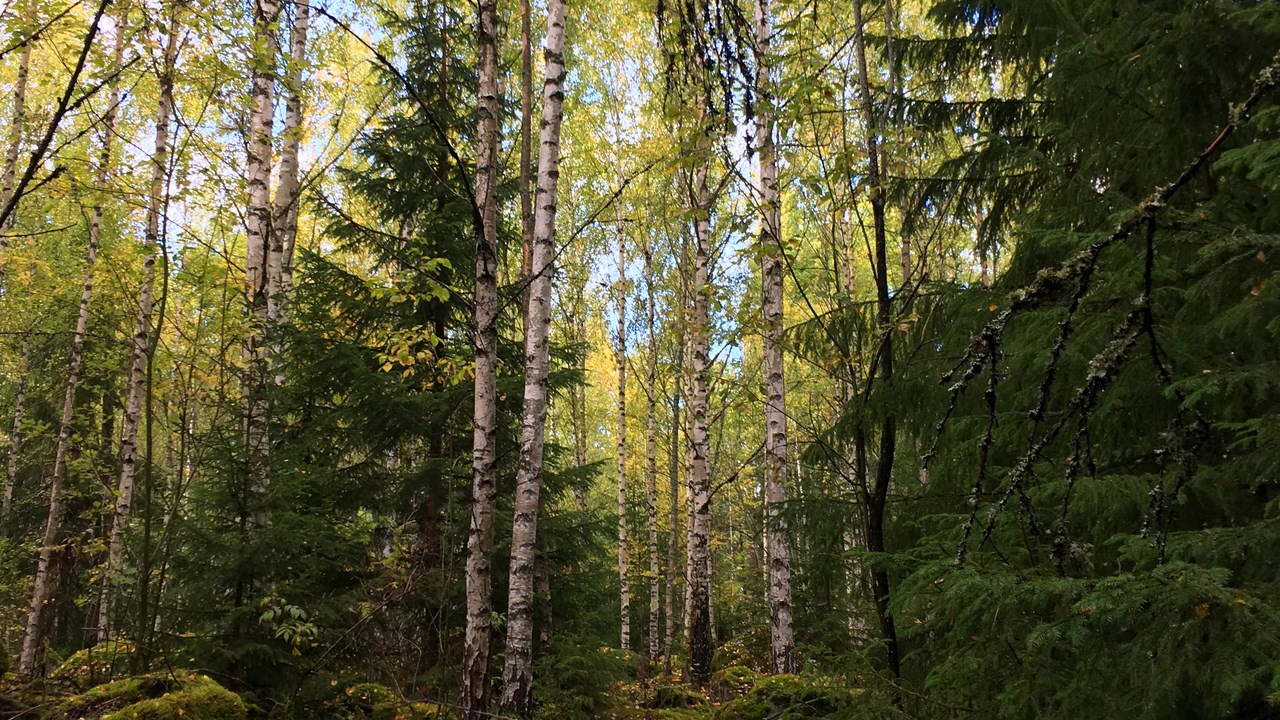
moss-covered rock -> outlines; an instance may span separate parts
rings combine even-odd
[[[802,720],[822,718],[837,718],[851,714],[858,692],[827,682],[790,675],[777,675],[760,679],[747,695],[723,704],[715,714],[715,720]]]
[[[126,668],[134,649],[132,644],[121,641],[110,641],[77,651],[56,666],[48,675],[51,680],[72,684],[81,688],[94,686]],[[50,666],[54,665],[51,657]]]
[[[760,676],[756,671],[744,666],[729,666],[714,673],[711,680],[711,689],[714,696],[718,699],[731,699],[743,697],[753,688],[758,681]]]
[[[241,699],[206,676],[195,676],[183,681],[179,687],[160,696],[129,705],[118,711],[105,716],[102,720],[245,720],[247,713],[246,707]]]
[[[436,704],[421,702],[394,701],[381,703],[374,707],[372,720],[456,720],[456,715],[447,708]]]
[[[645,704],[645,707],[653,709],[674,708],[694,708],[708,705],[708,699],[698,691],[686,685],[680,684],[661,684],[654,688],[653,693]]]

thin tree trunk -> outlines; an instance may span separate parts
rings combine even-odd
[[[585,384],[577,383],[570,389],[571,419],[572,425],[574,461],[575,467],[583,467],[587,464],[588,436],[586,416],[586,395]],[[582,284],[578,284],[570,321],[575,341],[583,344],[587,343],[583,290]],[[572,490],[576,508],[581,512],[585,512],[588,506],[586,488],[575,486]]]
[[[704,134],[699,141],[702,159],[694,177],[695,261],[692,288],[694,301],[691,328],[691,347],[693,359],[692,393],[689,410],[691,416],[689,485],[691,508],[689,563],[690,606],[689,619],[690,651],[689,660],[692,680],[702,685],[709,681],[712,668],[710,557],[710,484],[708,472],[708,420],[709,324],[710,287],[708,262],[711,242],[710,227],[711,194],[708,186],[709,140]]]
[[[112,587],[122,562],[124,531],[131,513],[137,462],[137,443],[144,384],[152,352],[151,344],[154,279],[163,209],[163,197],[168,168],[170,119],[173,102],[173,75],[179,31],[176,10],[170,20],[160,81],[160,93],[155,126],[155,148],[151,160],[151,181],[145,230],[146,255],[143,264],[143,275],[138,298],[138,308],[122,427],[119,474],[111,525],[108,536],[107,557],[101,585],[96,639],[101,642],[110,641],[112,634]]]
[[[765,371],[765,451],[764,474],[766,552],[768,559],[768,597],[772,662],[774,673],[794,673],[796,669],[792,623],[791,579],[791,558],[787,524],[783,513],[787,500],[787,419],[786,415],[784,361],[781,343],[783,312],[783,268],[780,203],[778,191],[776,150],[773,139],[773,95],[769,54],[772,19],[769,0],[755,0],[756,74],[758,105],[755,130],[755,141],[759,165],[760,254],[762,285],[763,348]]]
[[[679,532],[679,461],[681,380],[683,367],[672,373],[674,385],[671,400],[671,418],[669,455],[668,462],[670,503],[668,541],[666,561],[664,610],[665,618],[663,660],[663,672],[670,677],[672,671],[671,660],[673,649],[675,618],[674,608],[675,600],[676,561]],[[682,362],[684,353],[684,342],[681,336],[676,357]]]
[[[303,67],[306,61],[306,47],[309,28],[309,1],[297,0],[294,4],[294,17],[290,37],[290,56],[283,83],[286,94],[282,149],[274,205],[268,263],[270,291],[268,295],[268,316],[274,324],[286,323],[288,306],[293,283],[293,262],[300,206],[299,151],[304,130],[302,100]],[[277,384],[283,383],[283,377],[277,376]]]
[[[615,233],[618,268],[618,277],[615,292],[617,326],[615,352],[618,397],[616,434],[617,450],[617,563],[620,585],[620,647],[625,650],[630,648],[630,601],[628,539],[626,516],[626,374],[627,358],[626,323],[627,285],[625,239],[620,203],[615,205]]]
[[[461,690],[461,703],[466,720],[480,720],[488,716],[492,599],[491,561],[496,490],[496,450],[497,400],[496,377],[498,296],[497,291],[497,182],[499,99],[497,84],[497,0],[484,0],[480,3],[477,23],[478,61],[477,164],[475,180],[475,199],[480,219],[476,240],[474,415],[471,507],[467,545],[466,576],[467,615],[464,636],[464,660]]]
[[[656,664],[659,660],[660,583],[658,538],[657,451],[657,366],[658,362],[655,307],[653,254],[651,245],[646,234],[644,257],[646,284],[646,313],[649,354],[648,361],[647,388],[646,470],[649,560],[649,662]]]
[[[533,122],[531,10],[530,0],[521,0],[521,112],[519,178],[519,192],[521,212],[521,235],[522,241],[521,278],[527,278],[531,269],[534,222],[532,190],[532,126]]]
[[[18,384],[15,395],[14,412],[9,438],[5,482],[3,494],[3,503],[0,507],[0,537],[8,536],[10,529],[10,522],[17,477],[19,457],[22,443],[22,424],[24,420],[27,384],[30,375],[32,346],[31,342],[28,338],[24,343],[24,350]]]
[[[565,0],[548,0],[547,36],[544,51],[546,61],[536,199],[533,259],[526,314],[525,367],[526,372],[523,401],[520,458],[517,474],[510,561],[507,639],[502,706],[509,711],[524,716],[531,715],[533,692],[532,657],[532,633],[533,565],[543,470],[549,348],[549,328],[562,117],[564,93]]]
[[[42,660],[45,641],[45,612],[56,591],[57,573],[53,571],[55,558],[62,556],[62,529],[65,501],[65,484],[74,413],[75,397],[83,365],[84,346],[91,306],[95,267],[104,212],[100,196],[94,202],[89,221],[87,257],[76,325],[73,337],[50,486],[49,506],[18,663],[18,673],[33,676]],[[96,176],[97,192],[103,192],[109,179],[116,118],[120,95],[118,80],[112,80],[106,115],[103,119],[102,145]],[[121,17],[117,25],[112,70],[121,67],[124,46],[125,18]],[[91,33],[95,35],[101,15],[96,15]]]
[[[855,44],[859,81],[863,97],[868,164],[868,180],[873,219],[878,330],[877,337],[881,388],[879,392],[890,395],[892,390],[893,335],[890,328],[891,314],[886,246],[885,199],[879,159],[876,114],[868,77],[865,42],[865,26],[862,13],[862,0],[853,0],[854,22],[857,34]],[[873,486],[867,499],[867,545],[870,552],[880,554],[886,551],[884,527],[888,490],[892,476],[896,443],[896,420],[890,404],[885,404],[881,425],[879,458]],[[882,563],[877,563],[871,573],[875,606],[885,646],[887,667],[896,678],[901,673],[895,623],[888,604],[890,591],[888,574]]]
[[[253,502],[247,519],[254,528],[268,525],[270,515],[265,496],[269,483],[269,404],[267,389],[271,350],[267,337],[275,287],[270,266],[272,211],[270,181],[272,171],[273,103],[276,78],[275,67],[279,50],[275,37],[275,25],[280,13],[279,0],[255,0],[252,48],[257,49],[252,60],[251,101],[247,134],[247,170],[248,204],[246,215],[247,248],[246,253],[246,298],[250,329],[245,341],[244,422],[246,465]]]

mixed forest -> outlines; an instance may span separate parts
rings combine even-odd
[[[928,719],[1262,720],[1280,713],[1280,3],[1255,0],[0,0],[0,674],[0,718],[126,720],[608,718],[685,720]]]

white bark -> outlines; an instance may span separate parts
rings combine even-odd
[[[626,518],[626,374],[627,356],[626,326],[627,277],[626,272],[625,237],[620,204],[615,204],[615,233],[618,268],[618,277],[615,292],[617,328],[615,350],[618,395],[616,444],[617,450],[617,533],[618,537],[617,562],[620,585],[620,647],[625,650],[630,648],[630,600],[628,543],[628,532]]]
[[[497,322],[498,308],[497,283],[497,183],[499,100],[497,84],[497,0],[484,0],[480,3],[477,28],[479,60],[478,64],[477,167],[475,181],[475,199],[479,216],[476,237],[475,284],[474,411],[471,508],[467,545],[466,578],[467,613],[464,634],[464,660],[461,695],[464,717],[471,720],[487,717],[489,702],[489,665],[492,605],[491,562],[496,484],[496,402]]]
[[[711,195],[708,186],[709,140],[701,140],[703,162],[695,172],[694,185],[695,261],[693,284],[693,314],[691,323],[692,389],[689,405],[690,420],[689,447],[689,487],[691,510],[689,533],[689,576],[690,594],[689,628],[690,646],[689,657],[691,678],[702,685],[710,680],[712,660],[710,562],[710,483],[708,471],[708,422],[709,324],[710,288],[708,262],[711,241],[710,228]]]
[[[62,529],[65,499],[65,485],[76,394],[83,365],[84,344],[91,308],[95,267],[104,212],[100,198],[95,198],[89,221],[87,257],[76,325],[74,332],[55,451],[54,467],[50,481],[48,514],[38,559],[17,669],[23,675],[34,675],[42,660],[45,641],[45,611],[54,596],[58,579],[53,560],[62,553]],[[96,176],[97,192],[104,192],[110,175],[117,109],[120,99],[119,82],[113,79],[103,123],[102,144]],[[112,68],[120,68],[124,45],[125,19],[121,18],[117,26]]]
[[[274,203],[268,258],[268,316],[273,323],[281,324],[287,321],[287,307],[293,284],[293,260],[297,234],[301,191],[299,172],[299,151],[304,132],[302,103],[303,75],[306,59],[306,47],[309,28],[309,1],[299,0],[294,3],[294,20],[291,28],[288,66],[283,82],[286,94],[283,139]],[[276,377],[277,385],[284,381],[282,377]]]
[[[520,461],[517,473],[509,582],[507,652],[504,673],[503,708],[523,716],[532,714],[532,655],[534,554],[543,468],[547,389],[549,325],[561,132],[564,92],[565,0],[548,0],[547,38],[544,53],[546,62],[537,179],[532,277],[529,285],[526,318],[525,364],[526,372],[522,416]]]
[[[657,357],[654,279],[655,269],[652,262],[652,250],[647,234],[644,252],[646,284],[646,312],[648,345],[646,455],[646,492],[648,524],[649,569],[649,658],[651,663],[657,663],[659,659],[660,583],[659,570],[656,437],[657,433],[656,415],[657,407]]]
[[[144,259],[124,412],[120,452],[120,469],[115,496],[115,503],[108,537],[107,556],[100,592],[97,628],[97,638],[101,643],[110,640],[112,635],[113,584],[122,564],[124,531],[130,518],[137,464],[137,443],[145,380],[152,353],[152,320],[155,267],[160,240],[164,193],[169,157],[170,118],[173,102],[173,73],[179,31],[176,14],[171,19],[167,35],[155,127],[155,138],[145,230],[146,255]]]
[[[269,481],[269,408],[266,379],[269,373],[270,349],[266,340],[271,292],[269,261],[271,239],[272,207],[270,195],[270,180],[272,169],[273,103],[278,53],[275,31],[280,12],[279,0],[255,0],[250,108],[247,135],[247,171],[248,203],[246,215],[246,300],[251,328],[245,340],[244,427],[247,470],[253,499],[252,524],[257,527],[265,526],[270,518],[265,496]]]
[[[790,552],[787,526],[783,514],[787,500],[787,421],[785,399],[784,361],[781,340],[783,325],[783,252],[781,242],[781,218],[777,174],[777,160],[774,142],[773,92],[769,54],[771,30],[770,0],[755,0],[757,115],[755,122],[755,143],[759,166],[758,206],[760,214],[759,251],[762,281],[763,350],[765,370],[765,452],[764,473],[766,554],[768,559],[768,579],[767,598],[770,611],[771,654],[774,673],[794,673],[796,669],[792,623]]]

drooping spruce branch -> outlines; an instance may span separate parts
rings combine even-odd
[[[1004,331],[1016,316],[1043,306],[1071,292],[1067,315],[1060,323],[1032,417],[1038,424],[1044,417],[1059,362],[1073,330],[1076,312],[1090,287],[1095,270],[1105,250],[1130,238],[1146,224],[1148,245],[1143,290],[1133,309],[1113,332],[1110,342],[1092,358],[1088,374],[1063,415],[1051,428],[1039,434],[1009,473],[1007,489],[989,511],[981,542],[990,539],[999,513],[1015,493],[1021,498],[1024,510],[1030,510],[1023,483],[1032,475],[1035,464],[1074,416],[1078,419],[1077,442],[1086,432],[1088,416],[1103,391],[1108,387],[1134,344],[1144,335],[1149,338],[1153,362],[1165,386],[1171,384],[1171,374],[1163,361],[1155,333],[1151,307],[1153,244],[1156,216],[1220,149],[1224,141],[1245,121],[1264,96],[1280,83],[1280,52],[1271,62],[1257,77],[1249,96],[1241,103],[1230,105],[1227,120],[1214,139],[1188,163],[1173,181],[1154,190],[1107,235],[1055,266],[1041,269],[1030,283],[1009,294],[1006,308],[980,331],[955,366],[942,376],[942,383],[950,383],[948,405],[935,429],[935,439],[921,461],[925,468],[936,453],[938,443],[961,398],[973,381],[988,367],[988,428],[981,443],[978,476],[957,555],[959,562],[964,560],[978,509],[979,495],[987,477],[986,457],[994,433],[993,392]],[[1162,488],[1153,489],[1153,516],[1159,521],[1164,519]],[[1185,447],[1180,459],[1179,488],[1188,478]],[[1068,466],[1068,486],[1080,469]],[[1191,427],[1204,425],[1199,418]]]

